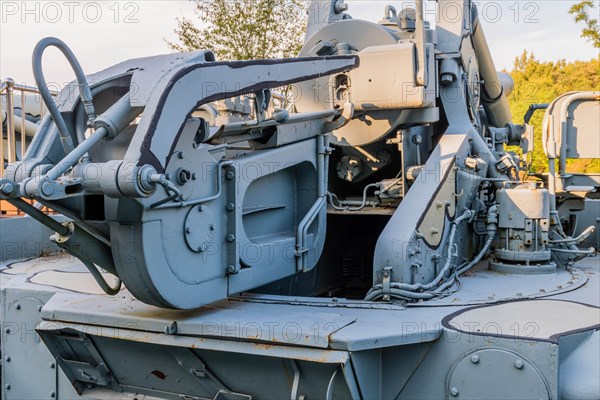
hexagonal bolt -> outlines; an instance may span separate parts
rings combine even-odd
[[[454,397],[457,397],[459,393],[458,389],[456,387],[452,387],[450,390],[450,394]]]
[[[472,355],[471,358],[471,362],[475,364],[479,363],[480,359],[479,355]]]
[[[228,203],[226,207],[227,211],[230,211],[231,212],[235,210],[235,204],[233,203]]]
[[[522,369],[524,366],[524,362],[521,360],[516,360],[514,366],[518,369]]]
[[[228,265],[226,270],[228,274],[235,274],[233,273],[237,272],[237,270],[235,266],[233,265]]]
[[[234,234],[229,234],[226,236],[226,240],[231,243],[232,242],[236,241],[234,240],[236,239]]]
[[[231,180],[233,180],[235,177],[235,173],[232,171],[228,171],[226,174],[226,179]]]

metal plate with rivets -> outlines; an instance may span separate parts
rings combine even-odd
[[[468,354],[457,363],[450,372],[447,383],[447,398],[454,399],[495,399],[509,400],[546,399],[550,397],[547,383],[535,366],[515,352],[497,348],[490,348]]]

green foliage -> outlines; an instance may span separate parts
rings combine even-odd
[[[598,19],[590,17],[591,14],[597,16],[599,12],[596,8],[592,0],[584,0],[572,6],[568,12],[574,16],[575,23],[584,22],[586,26],[583,31],[581,36],[593,44],[593,47],[600,48],[600,27]]]
[[[562,94],[572,91],[600,90],[600,58],[596,58],[589,61],[582,61],[568,62],[561,60],[554,62],[539,62],[533,54],[525,51],[515,60],[513,69],[510,73],[515,82],[515,89],[508,98],[514,121],[519,123],[531,104],[538,103],[549,103]],[[537,111],[530,123],[535,126],[536,136],[535,149],[532,156],[532,171],[537,172],[543,172],[547,170],[547,160],[543,150],[541,138],[543,111]],[[575,172],[600,172],[600,160],[576,160],[568,165]]]
[[[213,50],[218,60],[243,60],[294,57],[302,47],[306,21],[306,2],[299,0],[194,0],[196,4],[195,19],[184,18],[178,19],[178,25],[174,31],[179,38],[179,43],[167,42],[170,48],[177,51]]]

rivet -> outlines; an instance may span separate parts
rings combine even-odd
[[[229,212],[230,210],[230,212],[235,210],[235,204],[233,203],[228,203],[226,207]]]
[[[228,234],[226,238],[227,241],[230,242],[230,243],[235,241],[235,235],[231,234]]]
[[[477,355],[472,355],[471,358],[472,363],[476,364],[479,363],[480,359],[481,358]]]
[[[450,390],[450,394],[455,397],[458,396],[459,392],[457,388],[456,387],[452,387]]]
[[[522,369],[524,366],[524,364],[522,360],[517,360],[515,363],[515,367],[518,369]]]

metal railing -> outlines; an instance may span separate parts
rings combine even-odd
[[[0,164],[0,177],[4,175],[4,155],[7,154],[6,160],[9,164],[15,162],[17,159],[16,140],[17,141],[15,121],[16,120],[14,98],[15,91],[20,92],[21,113],[20,118],[20,138],[21,146],[20,153],[22,160],[27,150],[27,136],[26,134],[28,122],[25,115],[26,97],[27,93],[36,95],[40,95],[40,91],[37,87],[15,84],[14,79],[8,78],[0,83],[0,96],[6,96],[6,120],[2,122],[2,132],[4,132],[4,125],[6,125],[6,145],[7,149],[5,149],[4,136],[0,142],[0,154],[2,157]],[[40,96],[40,121],[46,112],[44,104]],[[56,96],[58,93],[54,91],[50,91],[51,95]],[[0,115],[3,110],[0,101]]]
[[[17,119],[19,119],[20,137],[21,145],[20,153],[22,160],[27,150],[27,125],[32,123],[26,120],[26,94],[40,95],[40,91],[37,87],[15,84],[14,79],[8,78],[0,83],[0,96],[6,96],[6,110],[4,110],[3,104],[0,100],[0,116],[2,119],[0,126],[0,178],[4,175],[5,170],[4,161],[11,163],[17,161],[17,154],[16,145],[17,137],[16,133]],[[12,206],[6,202],[0,201],[0,218],[5,216],[9,217],[23,215],[21,211]],[[20,93],[21,118],[17,118],[15,114],[15,91]],[[40,120],[42,119],[46,111],[44,104],[40,97]],[[50,92],[54,97],[59,93],[52,91]],[[42,211],[47,213],[50,211],[42,207]],[[6,117],[4,118],[3,112],[6,111]],[[32,205],[36,203],[33,201],[29,200]],[[6,137],[3,135],[6,130]]]

